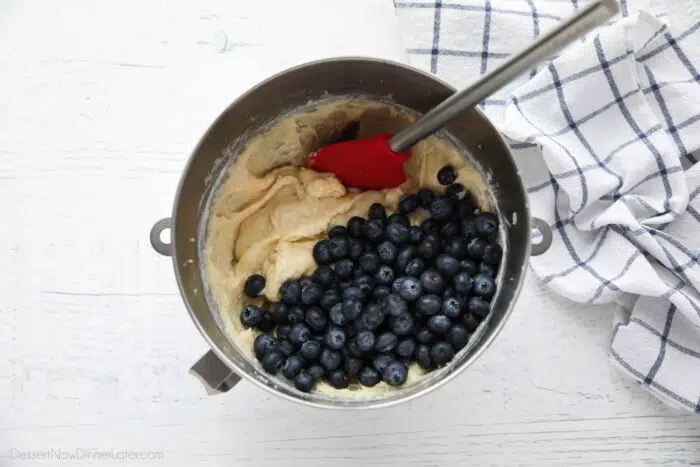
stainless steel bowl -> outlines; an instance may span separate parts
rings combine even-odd
[[[413,385],[370,398],[335,398],[315,393],[301,393],[288,384],[263,372],[259,366],[248,360],[223,332],[215,312],[208,304],[200,264],[200,238],[205,206],[218,174],[225,166],[220,159],[225,148],[246,132],[280,115],[283,111],[331,96],[360,95],[381,100],[388,100],[423,114],[455,92],[452,87],[431,75],[401,64],[366,58],[339,58],[308,63],[283,72],[264,81],[231,104],[209,128],[193,152],[185,168],[176,194],[171,217],[159,220],[151,230],[151,243],[158,253],[171,256],[180,292],[194,322],[211,348],[192,368],[192,373],[199,377],[210,393],[225,392],[244,378],[280,396],[313,406],[352,409],[382,407],[413,399],[442,385],[464,370],[488,347],[508,319],[520,290],[531,249],[531,229],[534,225],[543,234],[544,240],[532,247],[532,254],[544,252],[552,239],[545,223],[530,218],[525,190],[508,146],[483,113],[476,109],[466,113],[445,128],[460,142],[488,179],[489,187],[503,226],[502,236],[504,255],[499,274],[499,288],[489,317],[480,330],[480,339],[459,353],[450,365],[430,373]],[[171,229],[171,243],[163,243],[161,232]]]

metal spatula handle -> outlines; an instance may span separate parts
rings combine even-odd
[[[395,152],[402,152],[433,133],[462,112],[473,107],[521,75],[557,53],[571,43],[618,13],[619,7],[616,0],[596,0],[582,9],[570,18],[539,38],[525,49],[509,58],[506,62],[485,75],[465,89],[454,94],[414,123],[389,139],[389,147]]]

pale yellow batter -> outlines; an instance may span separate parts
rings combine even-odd
[[[252,344],[257,332],[251,329],[244,329],[239,320],[239,312],[245,304],[279,300],[278,289],[284,280],[312,273],[316,266],[311,254],[314,244],[325,236],[332,225],[346,224],[349,218],[356,215],[366,217],[370,204],[380,202],[390,210],[396,209],[401,194],[416,192],[420,187],[442,190],[436,179],[436,172],[447,163],[452,164],[458,171],[458,181],[467,187],[482,208],[487,209],[489,205],[487,190],[480,174],[447,140],[433,136],[416,145],[405,168],[408,179],[401,187],[380,191],[360,191],[346,188],[332,174],[320,173],[303,168],[306,159],[313,151],[326,144],[352,121],[360,122],[360,137],[386,131],[394,133],[415,119],[407,110],[387,104],[358,99],[335,99],[302,108],[280,119],[266,130],[252,137],[241,150],[214,192],[207,219],[207,235],[204,250],[204,268],[211,295],[219,311],[226,330],[236,344],[254,361]],[[382,382],[371,389],[360,386],[342,390],[334,389],[325,382],[319,382],[314,390],[343,397],[368,397],[393,388]],[[252,300],[243,295],[243,284],[252,273],[262,274],[267,280],[263,298]],[[405,386],[409,385],[424,373],[415,363],[410,369]]]

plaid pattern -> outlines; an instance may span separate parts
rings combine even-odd
[[[644,1],[621,1],[622,18],[571,47],[564,54],[483,102],[480,106],[509,139],[528,188],[533,214],[547,221],[553,230],[554,241],[548,253],[531,259],[531,266],[543,283],[557,293],[579,302],[594,304],[618,301],[630,316],[615,323],[611,348],[611,361],[667,402],[700,412],[700,212],[700,165],[694,151],[700,149],[700,20],[699,8],[692,0]],[[493,67],[578,7],[577,1],[513,0],[467,0],[416,2],[398,0],[394,1],[411,62],[461,87]]]

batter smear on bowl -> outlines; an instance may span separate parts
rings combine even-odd
[[[383,132],[394,133],[416,119],[410,111],[390,104],[360,99],[334,99],[296,110],[250,138],[239,150],[212,195],[205,223],[204,268],[211,298],[232,341],[267,372],[288,378],[300,392],[318,391],[344,397],[363,397],[409,385],[432,369],[448,364],[489,312],[502,251],[498,243],[499,218],[490,211],[488,191],[481,175],[448,139],[433,136],[415,145],[405,166],[407,181],[399,187],[380,191],[362,191],[345,187],[334,175],[304,168],[306,158],[321,146],[349,135],[364,137]]]

